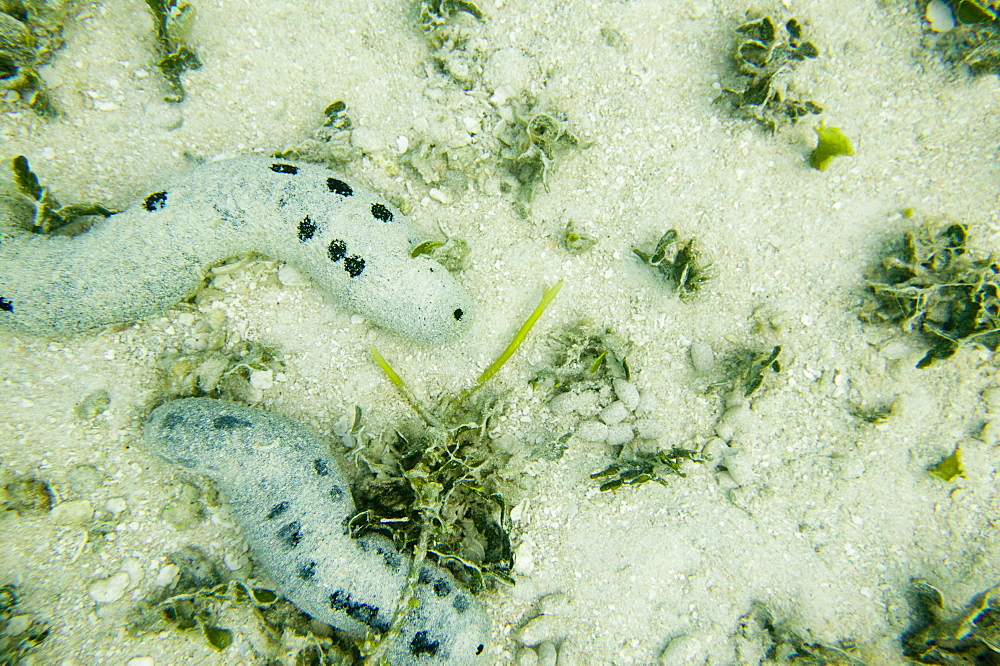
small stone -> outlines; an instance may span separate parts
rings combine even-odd
[[[558,652],[554,644],[550,642],[544,642],[536,647],[536,652],[538,656],[538,662],[539,666],[557,666]]]
[[[518,637],[522,644],[529,646],[536,646],[545,641],[557,643],[565,633],[564,620],[555,616],[540,615],[530,620],[522,626],[518,633]]]
[[[539,660],[537,653],[531,647],[521,647],[518,651],[517,657],[515,662],[517,666],[538,666]]]
[[[524,541],[515,550],[515,560],[514,569],[516,573],[525,576],[529,576],[534,572],[533,544],[529,541]]]
[[[831,460],[831,466],[833,471],[837,477],[843,480],[850,480],[859,478],[865,473],[865,467],[864,462],[856,458],[840,457],[836,457]]]
[[[945,0],[931,0],[927,4],[925,12],[925,17],[929,25],[931,31],[940,33],[952,30],[955,26],[955,20],[951,8]],[[956,7],[960,3],[955,3]]]
[[[85,420],[91,419],[106,411],[110,404],[111,400],[109,393],[102,389],[89,394],[75,406],[75,412],[78,418]]]
[[[736,435],[742,433],[752,421],[753,417],[753,413],[746,404],[739,404],[727,409],[720,418],[715,427],[716,432],[718,436],[727,441],[731,441]]]
[[[127,510],[127,501],[121,497],[116,498],[112,498],[105,502],[104,508],[109,512],[116,516]]]
[[[103,474],[97,469],[90,465],[82,464],[74,467],[67,472],[67,479],[73,491],[82,495],[93,493],[103,484],[104,478]]]
[[[619,423],[629,416],[629,411],[623,402],[619,401],[615,401],[603,409],[599,415],[599,419],[606,424],[610,426]]]
[[[626,444],[634,439],[634,433],[631,425],[627,423],[618,423],[608,428],[608,433],[605,442],[610,446],[620,446]]]
[[[270,389],[273,385],[274,382],[273,371],[269,369],[265,370],[251,370],[249,381],[252,387],[261,391]]]
[[[624,405],[629,412],[634,411],[638,406],[640,402],[640,394],[637,388],[630,382],[622,378],[617,378],[613,380],[613,386],[616,396]]]
[[[714,351],[712,347],[709,343],[701,341],[694,341],[689,348],[689,356],[695,373],[699,375],[706,375],[711,373],[715,368],[715,360]]]
[[[180,573],[180,568],[174,564],[170,563],[162,566],[158,572],[154,581],[154,585],[161,587],[168,587],[173,583]]]
[[[574,412],[576,408],[577,396],[574,392],[570,391],[556,395],[549,402],[549,408],[552,413],[556,415],[566,415]]]
[[[705,663],[707,658],[704,648],[699,640],[692,636],[680,636],[671,640],[661,653],[659,659],[659,664],[666,666],[700,665]]]
[[[546,595],[539,600],[537,606],[540,613],[544,615],[562,615],[567,613],[570,609],[573,600],[566,594],[562,592],[557,592]]]
[[[637,437],[644,439],[649,439],[654,440],[663,437],[665,433],[665,426],[660,420],[654,419],[638,419],[633,424]]]
[[[604,442],[608,434],[608,426],[598,421],[583,421],[578,427],[575,434],[581,439],[588,442]]]
[[[148,656],[144,656],[142,657],[136,657],[129,660],[126,664],[126,666],[155,666],[155,662],[153,658]]]
[[[88,593],[94,600],[100,603],[111,603],[121,598],[130,581],[128,573],[121,571],[108,578],[96,581],[92,583],[88,586]]]
[[[91,502],[85,499],[63,502],[55,506],[49,514],[54,523],[64,525],[83,525],[87,523],[92,519],[94,511]]]
[[[277,276],[279,281],[282,285],[290,287],[305,287],[309,285],[309,279],[303,275],[294,267],[287,264],[278,269]]]

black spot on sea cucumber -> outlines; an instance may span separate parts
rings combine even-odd
[[[374,203],[371,207],[371,214],[377,219],[385,223],[391,222],[393,219],[393,214],[386,206],[380,203]]]
[[[453,606],[459,614],[461,614],[468,610],[471,604],[469,598],[464,595],[460,594],[455,597],[452,603]]]
[[[280,163],[273,163],[270,167],[271,170],[277,173],[288,174],[292,175],[297,174],[299,170],[296,166],[288,164]]]
[[[460,307],[453,312],[453,315],[456,321],[461,321],[462,317],[464,316],[464,312]]]
[[[343,181],[335,178],[327,178],[327,185],[330,191],[336,194],[347,197],[352,196],[354,192],[350,185]]]
[[[329,596],[329,601],[331,609],[344,611],[350,617],[380,632],[388,631],[390,625],[390,621],[378,619],[379,608],[370,604],[354,601],[349,593],[342,590],[338,590]]]
[[[335,502],[340,502],[345,494],[343,490],[338,486],[334,485],[329,492],[331,499]]]
[[[13,304],[10,300],[0,297],[0,311],[13,312],[14,308]]]
[[[178,412],[171,412],[162,421],[162,428],[173,430],[178,426],[184,424],[185,422],[183,415]]]
[[[394,572],[398,572],[401,566],[402,562],[398,554],[394,552],[381,547],[376,547],[376,550],[383,558],[385,565]]]
[[[302,541],[301,524],[299,521],[293,521],[280,528],[277,533],[278,538],[289,548],[294,548]]]
[[[316,474],[322,476],[328,476],[330,472],[329,471],[329,466],[327,462],[321,459],[314,459],[313,464]]]
[[[147,196],[144,201],[144,207],[150,212],[162,209],[165,205],[167,201],[167,191],[162,191],[153,193]]]
[[[328,249],[328,255],[331,260],[335,262],[341,260],[346,254],[347,247],[345,242],[343,240],[335,239],[330,242]]]
[[[307,215],[298,223],[298,237],[301,242],[309,241],[314,235],[317,229],[316,225],[312,222],[310,217]]]
[[[352,278],[357,277],[362,274],[365,267],[365,261],[362,257],[355,255],[345,258],[344,268]]]
[[[428,631],[417,631],[410,643],[410,651],[414,656],[427,655],[432,656],[436,654],[440,646],[439,641],[428,639]]]
[[[267,514],[266,519],[271,520],[283,514],[290,507],[290,503],[287,501],[282,501],[271,508]]]
[[[217,430],[225,430],[227,431],[234,430],[241,427],[252,427],[252,423],[250,421],[230,415],[222,415],[215,418],[212,423],[213,427]]]
[[[306,581],[313,579],[315,575],[317,565],[315,561],[310,561],[309,563],[301,565],[297,571],[297,575],[301,580]]]
[[[418,583],[424,585],[431,585],[435,593],[438,597],[443,597],[448,595],[452,590],[446,579],[434,577],[431,570],[427,568],[423,568],[418,577]]]
[[[485,646],[484,644],[479,644],[475,653],[477,656],[482,654],[483,650],[484,650]]]

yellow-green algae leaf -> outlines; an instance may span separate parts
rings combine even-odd
[[[937,463],[928,469],[928,473],[946,482],[951,481],[958,476],[965,477],[964,470],[961,463],[960,446],[956,446],[954,452]]]
[[[854,151],[849,139],[837,127],[826,127],[825,123],[821,122],[813,128],[819,137],[817,145],[810,155],[810,164],[813,168],[824,171],[834,157],[843,155],[854,156]]]

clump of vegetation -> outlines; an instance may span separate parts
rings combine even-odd
[[[194,15],[194,7],[186,2],[175,0],[145,0],[153,17],[158,51],[157,65],[171,90],[163,99],[169,102],[182,102],[185,96],[181,75],[186,71],[200,68],[202,64],[195,51],[184,43],[190,29]]]
[[[509,100],[511,117],[504,120],[497,135],[501,144],[500,157],[505,168],[519,184],[514,196],[524,215],[538,183],[547,188],[546,176],[556,155],[565,149],[582,147],[580,139],[572,132],[567,114],[550,106],[531,94],[522,93],[521,97]]]
[[[816,58],[820,51],[812,42],[802,39],[803,27],[797,19],[791,18],[779,26],[771,16],[764,16],[741,24],[735,29],[738,36],[733,58],[740,77],[739,82],[724,90],[724,99],[729,100],[737,116],[755,119],[773,132],[782,121],[795,121],[807,115],[822,113],[822,108],[813,102],[796,99],[790,89],[790,80],[795,67],[804,60]]]
[[[809,159],[811,167],[824,172],[831,161],[838,156],[851,156],[855,154],[849,139],[837,127],[827,127],[825,123],[821,122],[813,128],[817,134],[817,145],[811,153]]]
[[[672,476],[687,477],[681,466],[684,461],[704,462],[710,459],[698,451],[675,446],[668,450],[660,449],[652,451],[626,444],[615,462],[605,469],[590,475],[591,479],[601,480],[600,490],[604,492],[620,489],[623,485],[636,486],[652,480],[664,486],[668,485],[668,478]]]
[[[325,119],[319,128],[312,131],[309,137],[290,149],[276,153],[275,157],[283,159],[298,160],[324,164],[328,166],[342,166],[360,157],[362,151],[351,143],[353,123],[347,112],[346,103],[338,100],[328,105],[324,110]]]
[[[706,389],[706,393],[717,392],[725,394],[735,393],[747,399],[760,388],[768,372],[781,372],[781,364],[778,358],[782,349],[779,344],[767,349],[741,347],[727,354],[719,364],[721,378],[710,383]]]
[[[975,344],[995,351],[1000,344],[1000,265],[994,261],[992,254],[968,245],[968,229],[963,223],[935,226],[927,225],[906,234],[902,244],[891,247],[869,280],[870,298],[861,315],[863,319],[895,324],[922,337],[931,347],[915,367],[925,368],[940,360],[950,358],[964,345]]]
[[[549,352],[544,365],[539,368],[530,383],[537,390],[554,392],[567,390],[572,387],[583,390],[600,388],[609,385],[614,378],[630,379],[631,373],[626,357],[631,352],[631,344],[610,329],[596,325],[593,321],[585,319],[567,327],[548,341]]]
[[[678,242],[678,232],[671,228],[661,237],[651,254],[633,247],[633,253],[648,265],[656,269],[663,278],[671,285],[681,298],[686,298],[695,294],[711,277],[709,270],[710,266],[703,263],[694,239],[684,242]]]
[[[62,28],[74,3],[70,0],[4,0],[0,5],[0,89],[10,92],[1,98],[9,103],[13,99],[26,104],[41,116],[52,117],[59,114],[39,73],[39,69],[50,61],[54,52],[63,44]]]
[[[53,504],[54,496],[48,484],[30,473],[19,475],[11,471],[2,471],[0,475],[0,511],[13,511],[20,515],[42,515],[48,513]]]
[[[95,216],[107,217],[117,212],[97,203],[75,204],[61,205],[49,189],[41,185],[39,179],[31,170],[28,160],[21,154],[11,159],[11,169],[15,186],[22,197],[29,205],[31,213],[23,217],[23,228],[34,233],[49,234],[77,235],[88,229]]]
[[[904,655],[917,663],[961,666],[1000,663],[1000,586],[993,587],[973,597],[965,609],[956,617],[949,619],[943,618],[944,602],[942,593],[925,580],[917,579],[912,581],[909,593],[912,616],[910,628],[902,635]]]
[[[232,578],[219,566],[198,549],[189,546],[168,556],[167,561],[177,569],[176,580],[156,595],[141,602],[132,609],[127,626],[130,635],[139,635],[171,628],[184,633],[198,632],[210,647],[221,653],[233,644],[233,630],[223,626],[222,611],[235,606],[243,606],[254,616],[266,642],[265,647],[270,653],[295,654],[297,664],[341,664],[345,666],[356,662],[356,653],[338,640],[333,628],[311,619],[270,589]]]
[[[735,639],[739,663],[752,663],[765,665],[792,664],[803,666],[863,666],[865,662],[853,656],[854,644],[846,644],[838,647],[803,638],[787,621],[777,622],[769,609],[762,602],[754,602],[749,613],[740,618]]]
[[[14,585],[7,584],[0,587],[0,664],[14,666],[23,663],[28,663],[28,653],[43,642],[50,633],[49,628],[37,618],[31,617],[26,623],[22,621],[15,622],[15,618],[23,618],[24,614],[17,611],[17,606],[19,602]]]
[[[870,407],[866,407],[859,404],[848,406],[848,413],[852,416],[868,424],[877,424],[885,422],[891,414],[893,406],[884,404]]]
[[[228,348],[223,347],[224,337],[220,335],[213,338],[212,349],[188,353],[168,352],[161,357],[159,365],[163,381],[162,390],[166,399],[204,396],[251,404],[260,402],[265,390],[273,386],[275,374],[285,371],[280,352],[268,346],[252,341],[242,341]]]
[[[973,75],[1000,74],[1000,3],[995,0],[945,0],[952,11],[955,22],[954,27],[944,33],[938,44],[948,59],[955,63],[967,66]],[[923,5],[925,9],[930,0],[924,0]]]
[[[578,229],[575,223],[570,219],[565,226],[561,240],[562,247],[568,252],[572,254],[581,254],[586,252],[593,248],[597,243],[597,239],[593,236]]]
[[[483,397],[477,392],[511,357],[562,286],[561,282],[546,290],[539,304],[499,358],[480,375],[473,386],[444,402],[438,410],[431,410],[420,401],[374,347],[372,355],[394,385],[425,423],[423,427],[403,435],[400,431],[391,442],[374,441],[355,450],[362,477],[353,490],[359,512],[349,523],[353,537],[373,530],[390,536],[400,551],[413,555],[407,583],[389,634],[397,630],[412,607],[410,603],[423,562],[429,557],[453,571],[458,579],[475,592],[500,583],[511,584],[514,559],[510,538],[510,523],[501,480],[496,472],[503,462],[502,452],[494,449],[489,434],[489,421],[501,410],[497,397]],[[373,638],[362,649],[374,664],[380,655],[379,641]]]
[[[411,258],[424,254],[428,255],[451,272],[458,272],[467,268],[470,249],[467,242],[462,239],[449,238],[445,241],[435,240],[421,242],[411,250]]]
[[[478,23],[485,15],[475,3],[461,0],[422,0],[419,9],[419,22],[432,49],[431,57],[439,69],[464,88],[472,88],[482,75],[483,64],[489,52]]]

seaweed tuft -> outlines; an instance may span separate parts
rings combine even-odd
[[[868,280],[868,299],[860,315],[864,321],[895,324],[921,337],[930,348],[915,367],[925,368],[953,356],[963,346],[974,344],[995,351],[1000,344],[1000,269],[992,254],[969,245],[967,226],[959,223],[927,224],[906,234],[902,242],[890,248]]]

